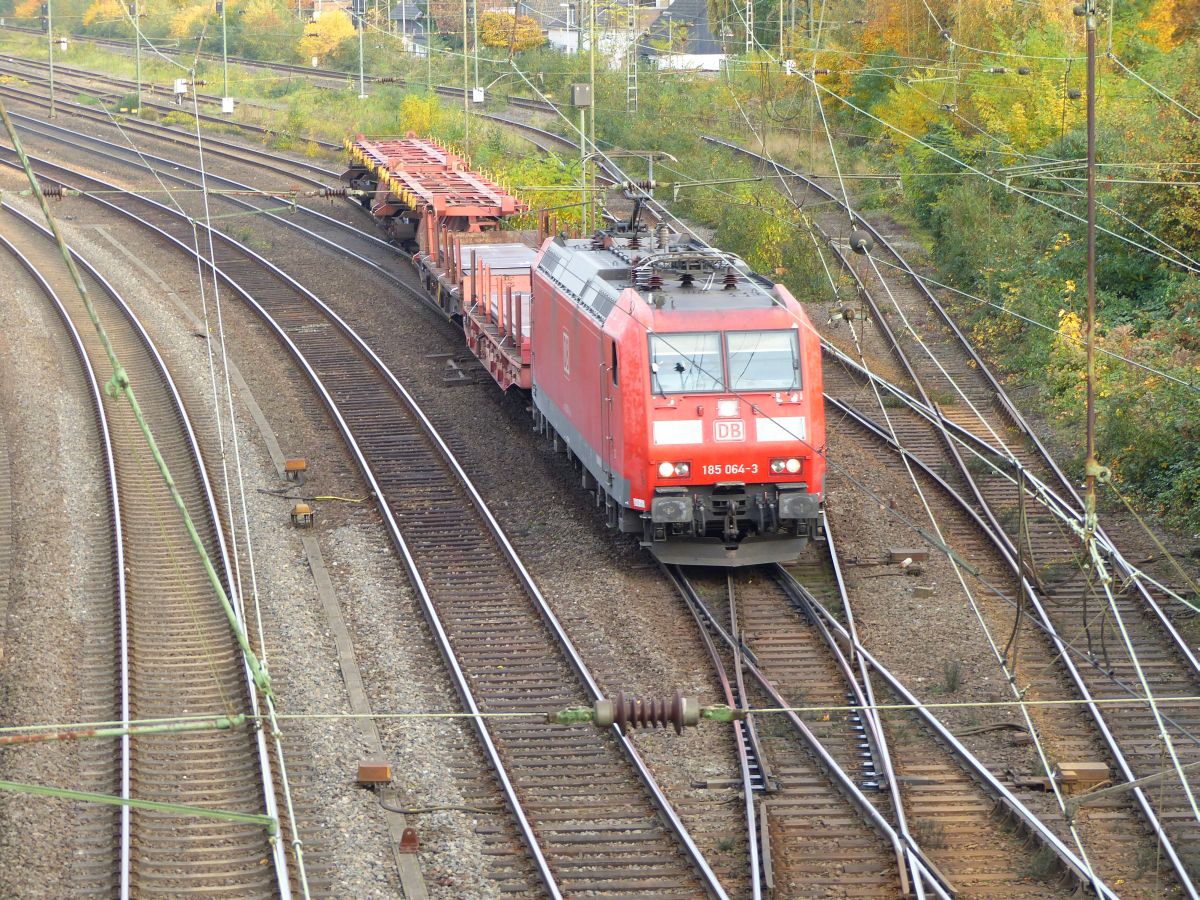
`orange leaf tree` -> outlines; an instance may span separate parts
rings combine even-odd
[[[357,33],[348,14],[339,9],[323,11],[321,17],[305,26],[304,34],[299,43],[300,54],[305,57],[315,56],[322,58],[332,53]]]
[[[492,10],[483,13],[480,17],[480,41],[485,46],[496,48],[511,48],[515,53],[541,46],[546,40],[545,35],[535,19],[525,16],[516,16],[504,11]]]

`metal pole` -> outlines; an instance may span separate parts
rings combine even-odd
[[[227,0],[219,0],[221,7],[222,43],[223,71],[223,98],[228,98],[229,96],[227,41],[227,23],[226,12]]]
[[[49,59],[49,95],[50,101],[49,118],[56,118],[54,82],[54,56],[53,51],[54,47],[52,17],[52,4],[51,0],[47,0],[46,7],[46,13]]]
[[[467,53],[468,19],[468,0],[462,0],[462,48],[463,70],[463,100],[464,122],[464,151],[469,157],[470,149],[470,102],[468,85],[469,81],[469,58]]]
[[[590,102],[588,107],[589,135],[589,142],[591,150],[596,150],[595,135],[596,77],[596,0],[589,0],[589,68]],[[585,216],[584,225],[590,228],[592,216],[592,197],[590,189],[586,194]],[[590,173],[592,177],[585,180],[587,187],[594,188],[594,167],[589,164],[585,174]],[[589,233],[585,230],[584,234]]]
[[[1087,252],[1087,300],[1086,373],[1087,387],[1086,410],[1086,478],[1085,485],[1086,527],[1089,538],[1095,526],[1096,480],[1099,469],[1095,454],[1096,411],[1095,406],[1095,275],[1096,245],[1095,116],[1096,0],[1087,0],[1085,8],[1087,51]]]
[[[581,107],[579,111],[581,185],[581,224],[580,237],[587,235],[588,196],[586,172],[586,107]]]
[[[132,6],[133,10],[133,25],[135,33],[136,104],[135,115],[140,115],[140,100],[142,88],[142,79],[140,45],[140,26],[139,22],[140,14],[140,10],[138,0],[133,0]]]
[[[365,0],[355,0],[355,5],[358,11],[357,17],[357,21],[359,41],[359,62],[360,90],[359,99],[363,100],[367,98],[365,90],[364,45],[364,34]]]
[[[479,44],[478,25],[478,0],[472,0],[472,47],[474,62],[474,87],[478,88],[480,83],[479,78],[479,52],[478,48]]]

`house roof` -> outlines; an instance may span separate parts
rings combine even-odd
[[[650,28],[646,42],[668,40],[668,21],[687,26],[687,45],[680,52],[693,55],[723,55],[727,52],[721,40],[714,35],[710,27],[707,0],[675,0]]]
[[[393,6],[390,13],[390,19],[393,21],[407,21],[412,22],[418,20],[423,19],[425,14],[421,6],[411,0],[401,0]]]

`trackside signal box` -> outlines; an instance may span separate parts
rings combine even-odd
[[[571,105],[576,108],[583,107],[589,107],[593,105],[592,85],[585,83],[573,83],[571,86]]]

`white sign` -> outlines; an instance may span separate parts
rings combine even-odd
[[[718,420],[714,422],[714,440],[721,442],[735,442],[745,441],[746,437],[744,420]]]

